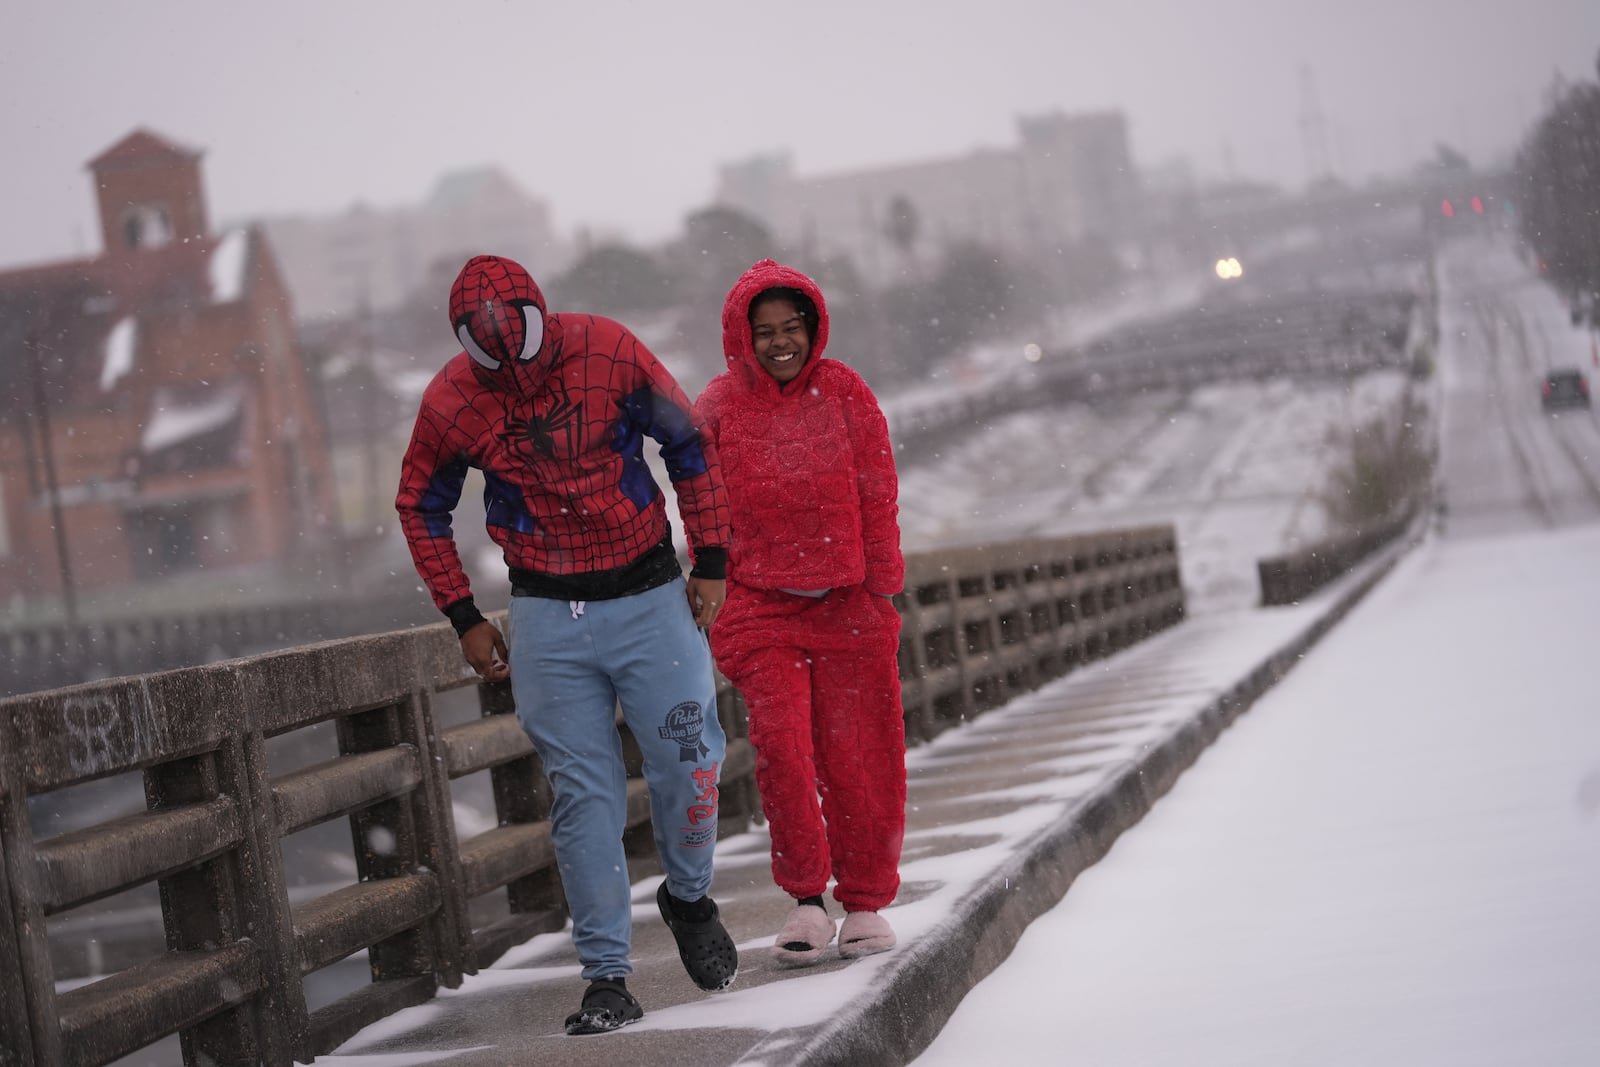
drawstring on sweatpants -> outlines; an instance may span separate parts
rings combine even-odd
[[[572,619],[576,620],[580,618],[584,613],[586,602],[581,600],[571,600],[569,603]]]

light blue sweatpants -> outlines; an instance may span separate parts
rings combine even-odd
[[[611,600],[574,602],[533,597],[511,598],[508,639],[512,685],[519,720],[533,741],[553,789],[552,834],[559,870],[573,922],[573,937],[584,979],[630,975],[631,896],[622,840],[626,816],[626,773],[614,715],[617,704],[642,751],[656,843],[670,893],[683,900],[699,900],[710,888],[717,827],[718,786],[726,740],[715,710],[715,684],[707,638],[693,624],[681,578],[643,593]]]

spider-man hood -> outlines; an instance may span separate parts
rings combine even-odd
[[[471,358],[476,376],[489,388],[528,395],[536,391],[557,361],[562,348],[559,317],[548,313],[545,297],[528,272],[517,262],[500,256],[482,255],[468,260],[452,286],[449,305],[450,326],[465,353]]]
[[[755,356],[749,317],[750,305],[761,292],[773,288],[795,288],[810,297],[817,309],[818,323],[806,363],[783,393],[789,395],[801,390],[823,354],[829,335],[829,317],[821,290],[806,274],[768,259],[753,264],[736,282],[725,300],[722,319],[725,362],[739,381],[756,390],[770,390],[773,395],[780,395],[779,385],[760,365]]]

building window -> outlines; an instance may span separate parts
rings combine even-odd
[[[172,224],[164,208],[156,205],[139,205],[130,209],[123,219],[123,231],[127,246],[131,248],[158,248],[170,243],[173,237]]]
[[[181,506],[151,510],[135,513],[129,531],[134,553],[134,569],[136,577],[143,579],[158,578],[193,569],[200,564],[194,518],[189,509]]]

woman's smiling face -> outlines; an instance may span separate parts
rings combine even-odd
[[[757,304],[750,317],[754,353],[760,366],[781,385],[796,378],[810,354],[811,338],[804,316],[792,301],[782,298],[770,298]]]

